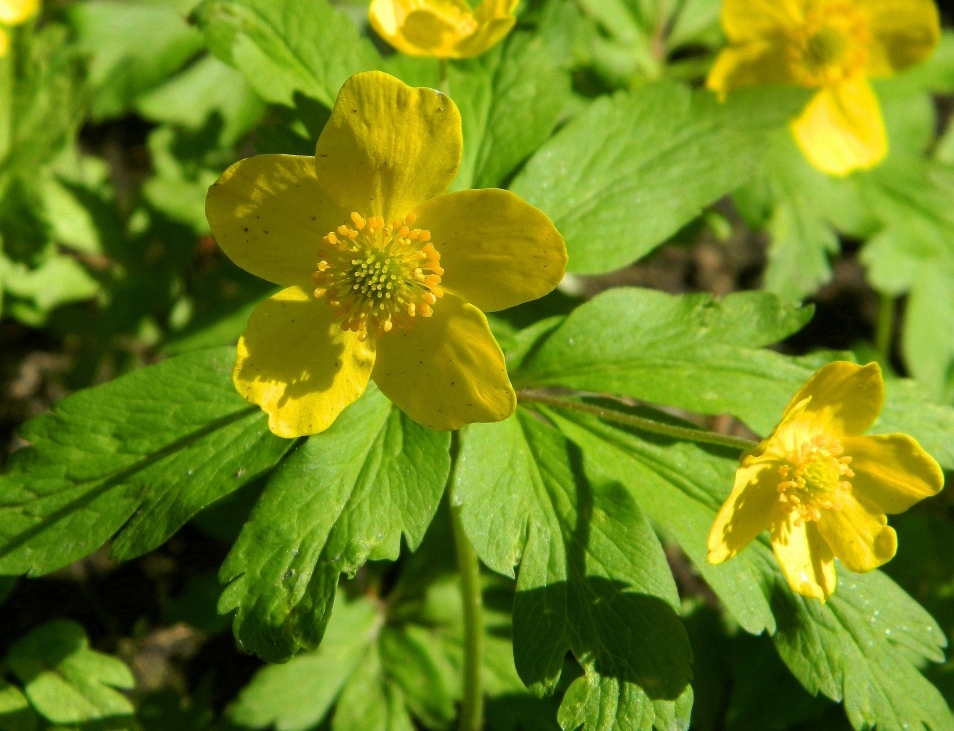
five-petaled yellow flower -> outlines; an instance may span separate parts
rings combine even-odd
[[[40,0],[0,0],[0,23],[4,26],[15,26],[23,23],[35,15],[39,10]],[[6,55],[10,41],[5,31],[0,27],[0,56]]]
[[[210,189],[205,210],[216,240],[232,261],[253,274],[286,287],[256,308],[239,343],[233,381],[241,394],[268,413],[270,430],[283,437],[320,433],[363,392],[370,378],[401,409],[424,426],[448,431],[470,423],[502,420],[514,412],[515,398],[503,356],[482,312],[504,309],[548,294],[562,278],[567,259],[564,241],[546,215],[508,191],[493,189],[446,193],[460,166],[463,145],[460,113],[450,98],[434,90],[410,87],[382,72],[355,75],[343,85],[330,118],[318,140],[315,156],[261,155],[235,163]]]
[[[850,570],[865,573],[893,558],[898,544],[895,531],[887,525],[886,515],[899,513],[942,490],[944,478],[938,463],[912,438],[903,434],[862,436],[874,422],[882,407],[884,392],[881,370],[875,362],[862,367],[848,362],[834,362],[817,371],[791,400],[777,429],[754,449],[742,455],[732,493],[717,515],[708,540],[709,562],[720,563],[732,557],[768,527],[776,557],[794,592],[825,601],[835,589],[835,556]]]
[[[474,57],[484,53],[504,38],[517,22],[513,14],[519,0],[484,0],[473,12],[465,0],[373,0],[370,7],[370,21],[375,30],[394,47],[408,55],[457,59]]]
[[[818,169],[830,175],[843,175],[878,164],[887,155],[888,143],[878,100],[867,79],[888,76],[929,57],[939,38],[939,17],[933,0],[724,0],[721,20],[731,45],[721,53],[709,77],[708,86],[722,95],[740,87],[771,83],[794,84],[819,89],[803,112],[792,124],[793,134],[807,158]]]

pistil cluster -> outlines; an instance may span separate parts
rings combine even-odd
[[[371,331],[378,338],[395,328],[410,329],[418,316],[429,317],[434,313],[432,308],[443,294],[440,284],[444,271],[440,266],[440,256],[430,241],[431,234],[426,230],[412,228],[415,218],[413,213],[386,226],[382,217],[364,218],[354,211],[351,215],[353,226],[343,225],[322,239],[317,269],[311,276],[316,285],[315,297],[324,299],[332,308],[343,329],[356,332],[360,341],[365,341]]]
[[[833,85],[863,70],[868,60],[868,48],[872,41],[866,18],[857,8],[847,2],[830,2],[808,12],[804,23],[791,34],[788,52],[789,65],[796,82],[809,87],[823,87]]]
[[[839,510],[841,506],[841,495],[851,491],[851,484],[848,480],[855,475],[850,468],[851,456],[844,456],[844,449],[838,439],[822,434],[800,444],[798,449],[789,453],[785,458],[786,464],[779,467],[779,473],[784,479],[778,484],[779,502],[799,514],[794,524],[801,527],[806,521],[820,521],[822,510]]]

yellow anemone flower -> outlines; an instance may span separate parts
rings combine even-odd
[[[514,26],[516,20],[513,14],[519,0],[484,0],[473,12],[465,0],[372,0],[369,13],[371,24],[377,32],[394,47],[408,55],[457,59],[474,57],[484,53],[504,38]]]
[[[741,87],[770,83],[793,84],[819,89],[800,116],[792,123],[793,134],[810,163],[824,173],[839,176],[876,165],[887,155],[888,143],[880,106],[868,79],[889,76],[930,56],[940,35],[938,12],[932,0],[724,0],[721,21],[731,44],[719,56],[706,84],[721,95]]]
[[[40,0],[0,0],[0,24],[7,26],[12,26],[21,24],[35,15],[39,10]],[[8,49],[9,41],[7,34],[0,27],[0,56],[5,55]]]
[[[239,344],[233,379],[238,391],[269,414],[269,427],[278,436],[293,437],[321,432],[364,391],[369,379],[411,418],[428,427],[449,431],[469,423],[505,420],[516,406],[503,355],[482,312],[504,309],[546,295],[561,280],[567,259],[564,241],[546,215],[508,191],[492,189],[446,193],[460,166],[462,151],[461,116],[452,100],[438,91],[410,87],[380,71],[351,76],[340,91],[331,116],[319,138],[315,156],[261,155],[240,161],[227,170],[209,190],[205,211],[217,242],[234,263],[252,273],[286,288],[255,308]]]
[[[875,362],[862,367],[850,362],[834,362],[817,371],[790,401],[776,430],[753,450],[742,455],[733,490],[717,516],[708,539],[708,561],[718,564],[732,557],[768,527],[775,555],[793,591],[825,601],[835,590],[835,556],[851,571],[866,573],[893,558],[898,545],[895,531],[887,525],[886,514],[897,514],[943,489],[944,476],[938,464],[912,437],[902,434],[863,436],[881,412],[885,391],[880,368]]]

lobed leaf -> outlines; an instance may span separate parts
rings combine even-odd
[[[262,497],[222,567],[219,578],[228,584],[218,606],[221,613],[236,610],[234,629],[240,645],[270,661],[283,661],[303,648],[313,648],[321,641],[333,604],[339,573],[352,573],[368,559],[397,559],[402,535],[412,549],[419,544],[437,508],[450,469],[449,434],[427,430],[406,417],[372,386],[358,402],[346,409],[329,430],[304,442],[282,465],[269,480]]]
[[[210,49],[217,57],[238,69],[256,92],[267,101],[294,107],[297,93],[313,98],[328,107],[332,106],[342,84],[353,74],[380,67],[381,59],[368,39],[361,38],[353,21],[325,0],[205,0],[195,12]]]
[[[495,570],[512,575],[514,562],[521,559],[513,610],[514,657],[521,679],[538,694],[552,692],[560,678],[565,654],[571,650],[586,672],[570,685],[559,712],[562,727],[594,729],[669,728],[677,721],[687,725],[692,699],[689,643],[675,610],[680,606],[674,583],[660,545],[641,511],[616,481],[598,481],[585,472],[579,451],[551,428],[523,411],[498,425],[472,425],[463,433],[459,465],[455,471],[453,501],[460,504],[462,522],[481,559]]]
[[[24,685],[24,691],[32,706],[48,720],[58,724],[76,724],[124,716],[132,716],[134,709],[130,701],[116,690],[130,690],[136,685],[131,672],[120,660],[90,649],[86,635],[81,626],[69,620],[55,620],[34,630],[11,646],[5,661],[12,672]]]
[[[161,544],[198,511],[276,465],[293,443],[276,437],[268,431],[266,416],[235,393],[230,377],[235,350],[225,347],[183,355],[63,399],[50,412],[27,423],[19,434],[34,446],[15,453],[9,461],[9,471],[0,477],[0,572],[37,575],[53,571],[95,551],[118,532],[112,554],[122,560],[145,553]]]
[[[802,94],[762,90],[758,100],[743,91],[721,106],[709,91],[693,92],[672,82],[660,82],[598,100],[539,149],[510,187],[513,191],[548,214],[567,242],[570,272],[592,274],[615,270],[649,253],[699,214],[702,209],[741,185],[767,147],[767,133],[784,125],[804,100]]]

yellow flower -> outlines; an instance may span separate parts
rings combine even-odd
[[[394,47],[408,55],[459,59],[477,56],[485,52],[504,38],[515,24],[514,11],[519,0],[485,0],[473,12],[465,0],[372,0],[370,8],[370,21],[375,30]]]
[[[286,287],[256,308],[240,341],[233,379],[238,391],[269,414],[269,428],[279,436],[292,437],[325,431],[343,409],[361,395],[370,379],[401,409],[424,426],[448,431],[469,423],[503,420],[513,412],[516,402],[503,357],[482,312],[504,309],[546,295],[561,279],[567,262],[564,241],[546,215],[508,191],[493,189],[446,193],[460,166],[462,151],[461,117],[452,99],[434,90],[412,88],[382,72],[355,75],[343,85],[330,118],[318,140],[315,156],[261,155],[235,163],[210,189],[205,210],[215,238],[232,261],[253,274]]]
[[[888,143],[880,106],[868,79],[889,76],[930,56],[939,38],[939,16],[933,0],[725,0],[722,11],[722,23],[731,44],[718,58],[706,84],[721,95],[740,87],[770,83],[793,84],[819,89],[792,127],[796,140],[812,165],[829,175],[843,175],[878,164],[887,155]]]
[[[901,434],[862,436],[877,418],[883,404],[884,388],[880,369],[876,362],[863,367],[847,362],[834,362],[817,371],[791,400],[777,429],[750,452],[742,454],[733,491],[717,516],[708,539],[709,561],[718,564],[732,557],[768,527],[775,555],[794,592],[825,601],[835,589],[835,556],[851,571],[868,572],[893,558],[897,547],[896,532],[887,525],[886,515],[899,513],[942,490],[944,478],[938,463],[911,437]]]
[[[22,24],[38,12],[41,0],[0,0],[0,24],[11,26]],[[5,55],[8,49],[9,41],[7,34],[0,27],[0,56]]]

